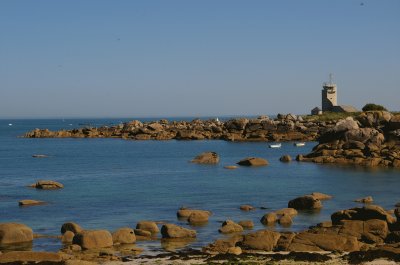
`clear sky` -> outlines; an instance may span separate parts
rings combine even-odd
[[[328,75],[331,71],[338,86],[338,103],[353,105],[358,108],[369,102],[381,104],[392,110],[400,110],[400,0],[394,0],[290,0],[263,1],[207,0],[190,1],[160,0],[107,0],[36,0],[32,1],[0,0],[0,117],[120,117],[249,115],[287,113],[307,114],[312,108],[321,104],[321,83],[328,80]]]

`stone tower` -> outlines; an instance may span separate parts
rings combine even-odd
[[[332,78],[332,74],[330,74],[329,77],[329,82],[327,82],[323,83],[322,98],[322,111],[332,111],[333,106],[337,106],[337,89],[336,84],[333,83]]]

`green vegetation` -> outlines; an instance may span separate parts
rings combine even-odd
[[[342,112],[323,112],[323,114],[321,115],[309,115],[303,116],[303,119],[307,120],[322,121],[334,121],[347,118],[348,116],[355,117],[357,116],[361,113],[359,112],[350,113]]]
[[[387,111],[387,109],[381,105],[378,105],[373,103],[369,103],[365,105],[362,109],[364,111]]]

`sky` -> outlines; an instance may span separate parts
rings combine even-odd
[[[0,118],[87,117],[151,117],[253,115],[285,113],[308,114],[313,107],[321,105],[322,82],[328,81],[328,74],[332,72],[338,88],[338,104],[352,105],[359,109],[369,102],[383,105],[394,111],[400,111],[400,0],[394,0],[279,0],[273,1],[201,0],[107,0],[34,0],[0,0]]]

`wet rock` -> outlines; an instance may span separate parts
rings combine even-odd
[[[215,242],[208,245],[202,249],[203,252],[211,254],[225,254],[229,252],[229,249],[234,248],[238,242],[242,241],[243,237],[239,235],[235,235],[228,238],[220,239],[216,240]]]
[[[72,243],[73,241],[73,239],[75,235],[74,233],[70,231],[67,231],[62,235],[61,242],[66,243]]]
[[[0,255],[0,263],[2,264],[6,263],[7,264],[13,264],[38,263],[42,262],[49,263],[61,262],[62,258],[60,254],[51,252],[44,252],[22,251],[11,251]]]
[[[264,166],[268,165],[268,161],[262,158],[250,157],[248,158],[246,158],[236,163],[239,165],[244,166]]]
[[[273,213],[268,213],[263,216],[260,221],[262,224],[266,225],[270,225],[275,224],[275,223],[277,220],[278,219],[277,214],[272,212]]]
[[[114,244],[118,244],[116,243],[123,244],[131,244],[136,242],[136,238],[134,230],[131,228],[127,228],[127,227],[125,228],[121,228],[116,231],[112,234],[112,239]]]
[[[189,215],[188,220],[189,224],[195,225],[198,224],[203,224],[208,222],[209,214],[207,211],[194,211]]]
[[[400,207],[397,207],[394,211],[394,213],[398,221],[400,221]]]
[[[281,234],[280,232],[280,237],[279,239],[275,250],[278,251],[286,251],[291,243],[293,239],[296,235],[296,233],[292,232],[282,232]]]
[[[361,198],[354,200],[354,202],[365,203],[371,203],[373,202],[373,198],[370,196],[366,196],[368,197]]]
[[[280,237],[280,233],[272,231],[266,230],[263,230],[252,233],[248,234],[243,236],[243,241],[239,243],[239,246],[243,249],[261,250],[266,251],[272,251],[276,246]]]
[[[73,239],[73,244],[76,244],[82,247],[82,249],[96,249],[105,248],[113,246],[113,241],[112,236],[110,232],[106,230],[86,230],[76,234]]]
[[[43,201],[32,200],[26,199],[28,200],[23,200],[19,201],[19,206],[29,206],[40,205],[47,204]]]
[[[55,181],[49,180],[41,180],[35,183],[30,186],[37,188],[38,189],[47,189],[45,190],[52,189],[60,189],[64,187],[63,184],[60,183]]]
[[[290,226],[293,222],[291,217],[292,216],[288,215],[285,214],[281,216],[278,221],[280,225],[281,224],[283,226]]]
[[[292,159],[290,155],[284,155],[280,157],[280,161],[283,162],[288,162],[292,161]]]
[[[143,238],[150,238],[152,237],[152,233],[150,231],[139,229],[134,229],[134,231],[135,235]]]
[[[148,231],[152,233],[152,234],[157,233],[160,231],[156,223],[152,221],[139,221],[136,226],[136,230],[137,229]]]
[[[251,229],[255,226],[254,225],[253,221],[249,220],[244,220],[240,221],[237,223],[245,229]]]
[[[61,234],[63,234],[68,231],[70,231],[74,233],[75,234],[82,232],[83,230],[79,225],[73,222],[66,222],[68,223],[64,223],[61,228]]]
[[[196,236],[196,231],[194,230],[187,229],[176,225],[174,224],[164,224],[161,229],[161,233],[163,238],[195,238]]]
[[[33,239],[33,232],[31,228],[23,224],[17,223],[0,223],[0,244],[14,244],[18,243],[31,242]]]
[[[375,219],[365,221],[355,220],[342,220],[338,234],[341,235],[353,236],[357,238],[357,240],[367,243],[383,243],[388,234],[389,228],[388,230],[388,225],[386,221]]]
[[[364,221],[372,219],[377,219],[386,221],[389,225],[395,222],[395,218],[386,212],[382,207],[375,205],[366,205],[368,206],[353,208],[336,212],[331,215],[331,219],[333,224],[340,224],[340,221],[345,220],[360,220]]]
[[[204,152],[197,156],[192,160],[191,161],[192,163],[205,164],[215,164],[219,163],[219,157],[217,153],[213,152]]]
[[[292,217],[297,215],[298,213],[296,209],[292,208],[284,208],[280,209],[274,212],[277,215],[288,215]]]
[[[322,203],[317,199],[313,196],[307,195],[305,195],[289,201],[288,206],[289,208],[293,208],[297,210],[314,210],[322,208]]]
[[[315,199],[322,200],[327,200],[332,199],[332,196],[330,195],[318,192],[314,192],[309,195],[313,196]]]
[[[359,242],[358,242],[356,237],[346,236],[341,236],[333,234],[316,234],[307,232],[303,232],[296,235],[293,239],[291,243],[288,248],[289,251],[358,251],[360,248]]]
[[[245,211],[249,211],[257,209],[256,208],[250,205],[241,205],[240,208],[240,210]]]
[[[242,249],[239,247],[229,247],[227,253],[229,254],[238,255],[242,254]]]
[[[201,210],[197,209],[181,208],[182,209],[178,210],[177,215],[178,218],[189,218],[190,215],[195,212],[207,214],[210,216],[211,216],[211,212],[209,211]]]
[[[243,227],[240,225],[231,220],[225,220],[227,221],[223,222],[222,226],[219,230],[219,232],[225,234],[234,233],[238,233],[243,231]]]

